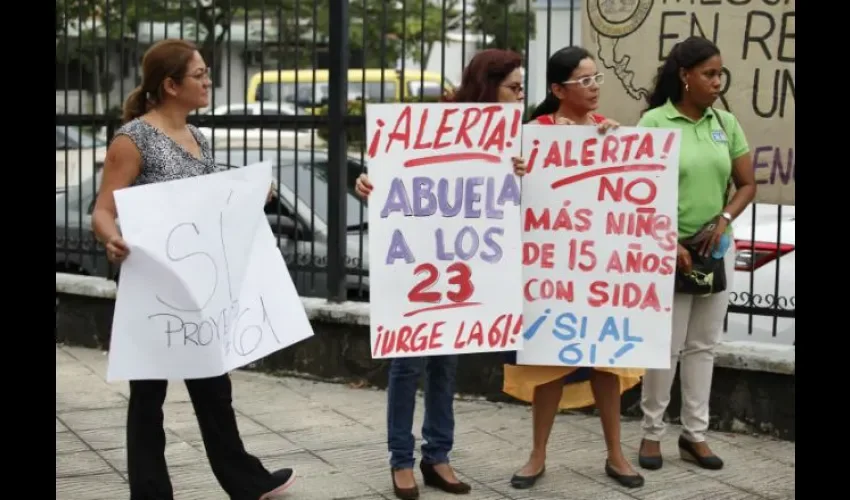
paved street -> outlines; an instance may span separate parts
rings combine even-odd
[[[453,462],[461,477],[474,485],[469,499],[705,500],[795,499],[795,444],[745,435],[711,434],[712,448],[727,461],[723,471],[705,471],[680,460],[676,451],[677,429],[672,429],[663,445],[666,461],[661,471],[643,471],[647,484],[637,491],[620,488],[604,475],[604,445],[598,418],[588,416],[560,415],[553,430],[546,475],[533,490],[514,490],[507,484],[512,473],[523,463],[529,451],[531,430],[529,408],[467,399],[456,403],[457,433]],[[260,457],[268,468],[295,466],[299,477],[287,497],[294,500],[357,499],[393,499],[385,440],[385,392],[293,378],[278,378],[239,371],[233,374],[235,406],[246,448]],[[96,350],[56,346],[56,498],[60,500],[118,500],[128,498],[124,436],[128,388],[126,383],[108,384],[105,380],[107,356]],[[210,471],[188,395],[182,383],[171,383],[165,408],[168,443],[166,453],[177,500],[204,499],[226,499]],[[635,464],[640,435],[637,422],[623,422],[624,443]],[[423,500],[457,498],[423,486],[417,469]],[[416,426],[422,425],[422,399],[418,400]]]

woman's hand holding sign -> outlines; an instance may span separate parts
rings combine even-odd
[[[598,125],[598,129],[599,133],[603,134],[611,130],[618,128],[620,124],[614,120],[609,119],[605,119],[603,122]]]
[[[355,190],[358,195],[362,198],[368,198],[373,188],[373,187],[366,174],[364,173],[357,178],[355,186]]]
[[[106,254],[109,261],[114,264],[120,264],[126,258],[129,253],[129,248],[126,243],[120,235],[115,235],[110,238],[105,245],[106,249]]]
[[[521,177],[525,175],[526,171],[526,164],[523,158],[519,157],[512,158],[514,174]]]

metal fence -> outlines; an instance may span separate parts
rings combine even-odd
[[[525,88],[529,89],[529,50],[553,52],[553,30],[563,30],[552,9],[564,10],[565,0],[314,0],[56,0],[57,271],[112,277],[116,274],[90,231],[90,216],[107,145],[119,123],[123,98],[141,81],[141,56],[150,44],[165,37],[194,40],[211,69],[214,87],[210,109],[196,113],[189,119],[211,139],[217,163],[242,166],[266,158],[277,163],[278,184],[292,192],[290,197],[281,193],[265,207],[272,225],[277,228],[281,249],[301,295],[324,296],[333,301],[369,299],[368,264],[368,231],[365,205],[354,198],[354,179],[365,169],[363,102],[434,101],[444,90],[459,82],[461,69],[477,50],[488,47],[511,48],[526,56]],[[781,245],[783,224],[778,224],[775,241],[761,244],[754,229],[749,239],[740,233],[739,275],[749,279],[749,288],[732,293],[730,313],[755,340],[773,340],[781,330],[793,329],[795,290],[781,290],[780,252],[793,252],[793,246]],[[763,261],[774,267],[773,289],[768,292],[752,270]],[[758,206],[749,213],[754,228],[762,211],[787,219],[781,206]],[[583,13],[580,0],[569,0],[568,24],[574,27]],[[569,45],[581,43],[574,29],[569,29]]]

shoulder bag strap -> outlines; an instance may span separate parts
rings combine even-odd
[[[730,153],[730,161],[732,161],[731,154],[731,145],[728,141],[731,139],[729,137],[723,121],[721,118],[719,113],[712,107],[712,112],[727,137],[727,148]],[[724,207],[728,204],[732,187],[732,177],[730,172],[730,177],[727,182],[727,186],[725,194],[725,199],[723,205]]]

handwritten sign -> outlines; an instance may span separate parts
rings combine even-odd
[[[132,250],[122,266],[114,315],[107,378],[112,380],[202,378],[219,375],[250,363],[313,335],[312,329],[269,226],[263,210],[271,179],[271,163],[265,162],[245,167],[198,177],[132,187],[115,191],[115,198],[123,236]]]
[[[582,43],[593,55],[606,77],[605,98],[606,108],[616,111],[615,118],[622,123],[636,123],[646,103],[658,67],[669,54],[675,44],[691,36],[700,36],[713,41],[721,51],[723,66],[720,95],[714,106],[734,113],[748,138],[758,188],[756,202],[794,205],[796,179],[795,134],[796,90],[796,0],[728,1],[713,0],[681,1],[636,0],[616,2],[604,0],[584,0],[581,29]]]
[[[677,241],[679,131],[623,127],[602,137],[594,127],[527,125],[523,133],[523,150],[527,152],[529,170],[523,181],[523,220],[524,316],[526,323],[523,348],[516,356],[519,364],[539,365],[608,366],[638,368],[669,368],[671,328]]]
[[[521,104],[367,104],[366,113],[370,178],[374,186],[369,202],[371,317],[372,358],[458,354],[510,350],[521,348],[522,278],[520,234],[520,181],[513,173],[511,158],[520,154]]]

